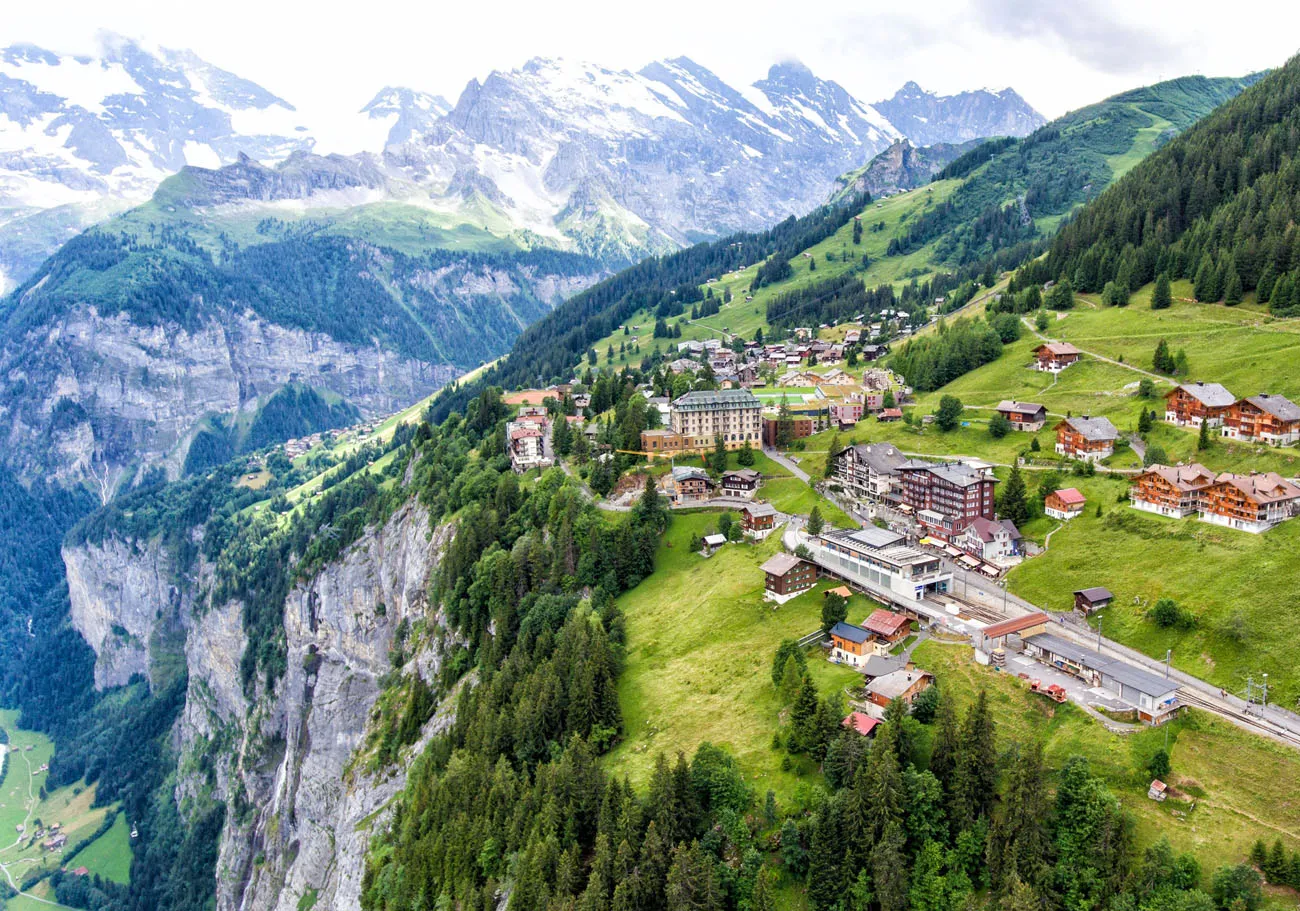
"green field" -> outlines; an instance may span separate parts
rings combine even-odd
[[[1206,880],[1219,865],[1243,860],[1253,840],[1282,838],[1290,851],[1300,847],[1300,802],[1292,798],[1290,783],[1300,779],[1300,752],[1246,732],[1224,721],[1196,712],[1159,729],[1146,729],[1124,736],[1113,734],[1072,704],[1057,705],[1030,693],[1021,679],[974,664],[969,647],[926,642],[913,655],[919,666],[935,672],[941,691],[965,708],[981,688],[987,692],[998,727],[999,745],[1041,739],[1049,767],[1059,767],[1070,755],[1083,755],[1136,819],[1139,844],[1147,844],[1164,834],[1179,851],[1190,851],[1199,858]],[[1169,783],[1195,797],[1193,802],[1172,798],[1160,804],[1145,797],[1150,779],[1144,768],[1153,752],[1165,746],[1167,736],[1172,769]]]
[[[65,786],[41,796],[46,774],[40,767],[49,763],[55,747],[47,736],[17,727],[17,712],[3,709],[0,713],[0,723],[9,735],[4,777],[0,784],[0,867],[14,882],[19,882],[35,868],[54,869],[61,865],[64,852],[48,852],[35,835],[37,820],[47,827],[57,821],[67,836],[68,851],[97,831],[112,807],[94,807],[95,788],[82,785]],[[126,822],[119,817],[113,827],[74,858],[76,866],[84,866],[122,883],[128,882],[131,857],[128,828],[115,835],[113,831]],[[21,896],[8,902],[7,908],[24,907],[24,902],[47,909],[51,906]],[[95,868],[85,860],[86,855],[96,862]],[[16,830],[20,824],[25,828],[21,834]]]
[[[769,300],[785,293],[859,268],[862,255],[869,256],[873,264],[861,275],[869,288],[888,283],[898,285],[915,277],[924,282],[935,270],[930,261],[932,250],[930,245],[905,256],[885,256],[889,241],[915,216],[926,209],[944,202],[959,185],[959,181],[942,181],[870,204],[860,213],[864,226],[861,245],[852,244],[852,222],[808,250],[817,260],[816,272],[809,269],[809,260],[800,254],[790,260],[795,276],[785,281],[758,289],[751,302],[745,300],[758,268],[757,264],[733,274],[719,276],[708,286],[720,298],[730,289],[733,301],[722,305],[719,313],[706,319],[690,322],[688,313],[668,321],[672,325],[681,325],[681,339],[653,339],[655,318],[650,310],[637,311],[626,323],[636,327],[629,336],[617,330],[593,346],[599,354],[600,367],[610,363],[616,368],[637,363],[657,347],[672,360],[679,341],[725,338],[728,332],[751,340],[759,327],[767,334],[766,308]],[[886,226],[882,231],[869,231],[869,225],[884,222]],[[620,355],[617,348],[624,342],[630,343],[628,353]],[[614,360],[608,363],[606,356],[610,344],[615,350]],[[640,354],[630,348],[632,342],[640,343]]]
[[[704,740],[726,747],[736,758],[759,796],[771,787],[783,800],[791,796],[812,767],[781,770],[782,753],[770,748],[782,706],[770,678],[771,659],[780,640],[803,636],[820,626],[821,594],[825,583],[777,608],[762,599],[761,563],[781,548],[776,534],[760,545],[728,544],[709,560],[689,551],[689,539],[716,523],[716,513],[675,514],[657,553],[654,576],[619,599],[627,621],[627,665],[618,682],[627,739],[608,757],[610,772],[629,775],[639,785],[646,781],[659,753],[692,752]],[[824,692],[832,692],[861,679],[857,673],[810,656],[810,667]],[[869,600],[855,595],[850,606],[850,619],[861,620],[871,609]]]

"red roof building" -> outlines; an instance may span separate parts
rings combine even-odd
[[[893,643],[905,638],[910,630],[910,620],[905,616],[882,609],[876,609],[862,624],[864,628],[886,642]]]
[[[849,728],[864,736],[872,736],[874,729],[880,722],[876,719],[871,717],[861,712],[856,711],[851,713],[842,720],[842,727]]]

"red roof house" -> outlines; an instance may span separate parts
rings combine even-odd
[[[861,712],[854,711],[844,718],[842,722],[842,727],[849,728],[864,736],[871,736],[875,728],[880,722],[876,719],[869,716]]]
[[[905,616],[882,609],[877,609],[863,622],[863,627],[885,641],[892,643],[905,638],[910,629],[910,620]]]

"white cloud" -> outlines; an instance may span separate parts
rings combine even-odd
[[[468,80],[520,65],[531,56],[565,56],[633,70],[656,58],[686,54],[737,86],[759,79],[774,60],[796,57],[867,101],[887,97],[908,78],[943,93],[987,85],[1011,85],[1049,117],[1131,87],[1190,73],[1235,75],[1280,64],[1298,48],[1300,4],[1261,0],[1238,0],[1227,15],[1222,4],[1199,0],[1146,0],[1138,4],[1106,0],[938,0],[906,5],[893,0],[826,0],[801,12],[784,0],[753,0],[747,3],[670,0],[636,8],[589,0],[501,0],[495,3],[291,4],[229,0],[218,7],[147,0],[117,0],[109,6],[89,0],[63,0],[55,15],[48,5],[26,4],[6,12],[0,44],[26,40],[60,50],[87,50],[96,29],[107,28],[157,45],[191,49],[212,63],[255,81],[297,105],[305,122],[321,124],[353,114],[383,85],[406,85],[456,98]]]

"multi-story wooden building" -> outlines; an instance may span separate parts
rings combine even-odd
[[[1086,461],[1099,461],[1113,454],[1118,432],[1112,423],[1105,417],[1095,418],[1085,416],[1067,418],[1056,425],[1057,442],[1055,449],[1058,455],[1063,455],[1069,458]]]
[[[1035,359],[1035,369],[1048,372],[1058,373],[1079,360],[1082,353],[1072,344],[1060,342],[1050,342],[1039,346],[1033,352]]]
[[[686,466],[680,466],[672,469],[672,477],[673,489],[672,498],[675,503],[682,503],[707,499],[711,498],[716,485],[706,472],[698,468]]]
[[[1215,482],[1215,474],[1199,462],[1188,465],[1171,466],[1153,465],[1135,478],[1130,488],[1130,501],[1133,508],[1173,518],[1182,518],[1196,514],[1200,509],[1203,490]]]
[[[1230,406],[1224,414],[1222,432],[1223,436],[1233,439],[1262,442],[1272,445],[1289,445],[1300,441],[1300,407],[1280,395],[1261,394],[1239,400]]]
[[[862,666],[869,657],[876,654],[871,632],[861,626],[841,621],[835,624],[830,633],[832,645],[830,657],[832,661],[856,667]]]
[[[908,461],[899,449],[890,442],[851,445],[832,455],[832,480],[840,485],[846,494],[860,502],[875,503],[883,501],[893,486],[897,469]]]
[[[722,491],[725,495],[735,497],[751,497],[757,491],[762,479],[761,473],[751,468],[742,469],[723,472],[721,478],[721,485]]]
[[[1218,476],[1214,483],[1205,488],[1202,494],[1201,517],[1204,521],[1254,533],[1260,533],[1295,515],[1300,504],[1300,488],[1273,472],[1244,475],[1225,473]]]
[[[765,538],[775,528],[776,514],[776,508],[768,503],[748,503],[741,510],[741,525],[746,535],[759,539]]]
[[[1221,426],[1227,413],[1237,398],[1221,384],[1198,382],[1178,386],[1165,395],[1166,407],[1164,421],[1179,426],[1199,427],[1203,422],[1213,426]]]
[[[997,480],[992,474],[960,463],[931,463],[915,460],[903,464],[896,471],[899,481],[894,493],[902,504],[910,507],[930,534],[949,541],[961,532],[977,517],[992,519],[995,511],[994,491]]]
[[[818,566],[791,554],[782,552],[774,555],[763,564],[761,569],[765,574],[765,598],[780,602],[784,602],[810,588],[815,584],[818,574]]]
[[[1047,412],[1045,406],[1038,404],[1003,400],[998,406],[996,410],[1007,418],[1015,430],[1035,432],[1043,428],[1047,418]]]
[[[1050,492],[1046,497],[1044,503],[1044,511],[1047,516],[1062,520],[1068,520],[1081,515],[1086,504],[1086,497],[1076,488],[1065,488]]]
[[[872,633],[883,646],[886,653],[890,647],[904,640],[910,632],[910,619],[902,614],[882,609],[875,609],[863,623],[863,627]]]

